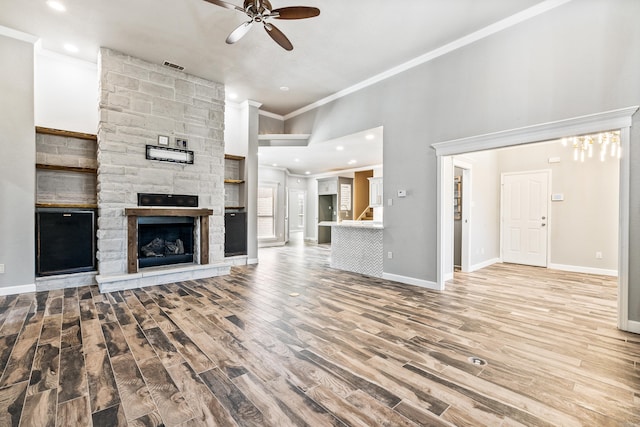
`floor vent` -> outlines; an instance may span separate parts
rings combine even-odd
[[[468,361],[473,364],[477,366],[483,366],[487,365],[487,362],[485,360],[478,357],[473,356],[468,358]]]
[[[168,61],[164,61],[163,65],[172,68],[176,69],[180,71],[183,71],[184,69],[184,67],[170,62]]]

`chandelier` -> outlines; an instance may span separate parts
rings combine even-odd
[[[573,160],[584,162],[586,157],[592,158],[596,149],[599,149],[599,156],[601,161],[605,161],[606,157],[620,158],[622,150],[619,131],[612,131],[596,134],[562,138],[561,143],[564,147],[570,145],[573,150]]]

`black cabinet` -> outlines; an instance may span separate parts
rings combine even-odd
[[[225,256],[247,255],[247,221],[245,212],[227,212],[225,215]]]
[[[57,209],[38,209],[36,213],[36,275],[41,276],[92,271],[96,269],[96,235],[95,210]]]

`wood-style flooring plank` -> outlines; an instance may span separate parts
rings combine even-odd
[[[56,426],[92,427],[92,423],[88,399],[86,395],[74,399],[59,403],[57,409],[57,419]]]
[[[616,329],[617,286],[614,278],[499,263],[472,273],[457,273],[445,291],[439,292],[328,268],[330,251],[323,245],[261,249],[260,264],[234,267],[230,275],[103,294],[94,286],[0,297],[0,384],[0,425],[41,425],[178,426],[366,426],[410,425],[454,426],[640,425],[640,338]],[[489,363],[481,367],[469,362],[469,356],[481,357]]]

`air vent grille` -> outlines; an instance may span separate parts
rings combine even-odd
[[[167,66],[176,69],[180,71],[183,71],[184,69],[184,67],[170,62],[165,60],[163,64],[165,66]]]

